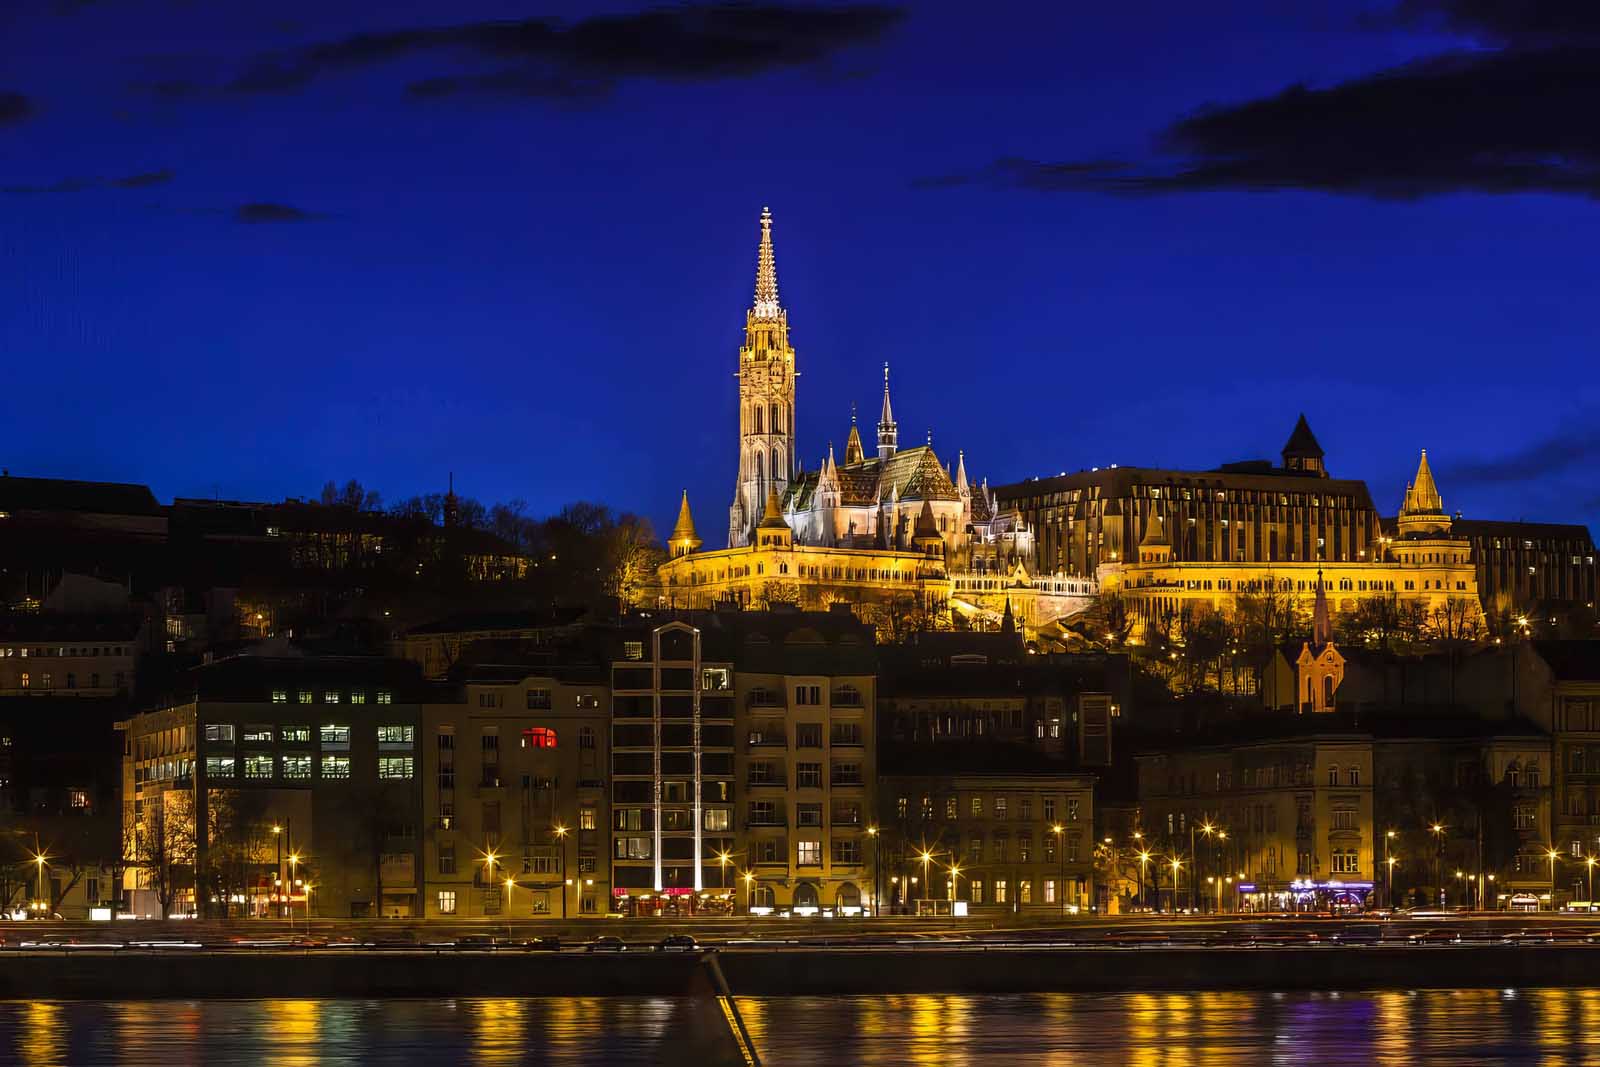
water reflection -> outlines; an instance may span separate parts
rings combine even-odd
[[[1017,1062],[1059,1067],[1109,1063],[1122,1067],[1217,1067],[1235,1064],[1401,1067],[1503,1063],[1537,1065],[1600,1063],[1600,988],[1299,994],[1175,993],[1104,995],[741,998],[745,1018],[766,1062],[793,1067],[841,1067],[846,1064],[978,1067]],[[182,1065],[267,1064],[306,1067],[340,1064],[677,1064],[710,1067],[733,1060],[716,1015],[685,999],[530,998],[526,999],[137,1002],[0,1002],[0,1047],[4,1060],[34,1067],[63,1064]]]

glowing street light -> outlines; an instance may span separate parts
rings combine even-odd
[[[1550,877],[1550,904],[1553,911],[1556,907],[1556,894],[1555,869],[1556,861],[1561,858],[1561,853],[1553,847],[1549,847],[1546,854],[1549,863]]]

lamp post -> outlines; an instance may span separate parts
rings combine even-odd
[[[1198,905],[1198,884],[1200,869],[1198,859],[1200,854],[1196,851],[1194,835],[1195,827],[1191,822],[1191,856],[1194,861],[1194,871],[1191,881],[1191,907],[1198,913],[1200,909]],[[1200,832],[1205,836],[1209,844],[1216,829],[1208,820],[1199,827]]]
[[[877,918],[880,913],[881,901],[881,873],[879,861],[879,832],[877,826],[869,826],[866,831],[872,846],[872,884],[873,888],[872,903],[872,916]]]
[[[274,838],[276,850],[276,859],[274,875],[274,894],[276,907],[279,919],[283,918],[284,912],[283,906],[284,902],[282,832],[282,825],[274,824],[271,829]]]
[[[1066,896],[1064,828],[1062,824],[1058,823],[1051,826],[1050,832],[1056,837],[1056,848],[1060,865],[1060,878],[1057,886],[1057,890],[1062,916],[1065,917],[1067,913]]]
[[[929,866],[933,858],[933,854],[925,848],[919,854],[919,858],[922,865],[922,893],[927,895],[929,886],[928,877]]]
[[[1170,861],[1173,876],[1172,899],[1172,911],[1176,914],[1179,885],[1179,873],[1183,862],[1178,857],[1173,856]]]
[[[563,824],[558,824],[551,830],[557,840],[558,862],[558,874],[559,890],[561,894],[561,916],[564,921],[568,916],[568,893],[567,888],[570,883],[565,876],[565,840],[569,829]]]
[[[1142,850],[1137,854],[1140,862],[1138,891],[1139,903],[1141,907],[1145,907],[1144,889],[1148,865],[1153,855],[1147,850]]]
[[[1587,867],[1588,881],[1588,899],[1590,912],[1594,909],[1594,870],[1597,862],[1600,862],[1593,854],[1586,858],[1585,862]]]
[[[954,913],[953,904],[957,897],[958,878],[962,872],[958,862],[954,862],[948,867],[949,877],[947,883],[948,899],[952,906],[952,914]]]
[[[47,856],[42,852],[37,852],[34,858],[37,872],[37,898],[41,903],[46,919],[53,911],[53,902],[46,893],[46,888]]]
[[[1550,900],[1550,906],[1552,911],[1556,910],[1556,881],[1555,868],[1556,862],[1560,857],[1561,853],[1553,847],[1547,849],[1547,858],[1549,862]]]
[[[1445,892],[1442,877],[1442,860],[1444,848],[1444,835],[1445,827],[1441,824],[1436,822],[1430,826],[1430,831],[1435,835],[1436,843],[1435,870],[1435,881],[1439,898],[1438,902],[1441,907],[1445,904]]]
[[[750,871],[745,871],[741,877],[745,884],[747,899],[747,905],[746,912],[747,916],[751,914],[753,887],[755,879],[754,873]]]
[[[1384,845],[1384,861],[1386,868],[1385,903],[1392,909],[1394,907],[1392,878],[1393,870],[1393,861],[1390,854],[1391,850],[1391,845],[1396,835],[1395,831],[1391,829],[1385,832]]]

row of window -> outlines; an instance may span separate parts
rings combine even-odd
[[[997,835],[992,839],[990,852],[992,861],[1000,863],[1011,862],[1011,844],[1015,842],[1016,862],[1023,863],[1034,862],[1034,845],[1032,837],[1024,835],[1013,839],[1004,835]],[[974,834],[969,836],[966,853],[968,862],[974,864],[983,862],[985,840],[982,834]],[[1081,835],[1075,833],[1066,835],[1065,862],[1072,863],[1080,862]],[[1057,862],[1057,843],[1054,835],[1046,835],[1043,840],[1043,861],[1047,863]]]
[[[129,646],[92,646],[74,647],[22,646],[0,646],[0,658],[125,656],[129,654]]]
[[[38,686],[34,685],[30,672],[20,672],[18,684],[21,689],[54,690],[54,675],[50,672],[40,672],[38,680]],[[78,675],[74,672],[66,672],[64,676],[65,683],[64,688],[68,690],[78,689]],[[102,674],[92,671],[88,676],[88,689],[101,689]],[[125,686],[125,672],[114,672],[113,687],[119,689]]]
[[[1076,797],[1066,797],[1064,807],[1059,803],[1060,797],[1045,796],[1041,798],[1041,819],[1053,823],[1058,817],[1058,812],[1064,812],[1065,821],[1074,822],[1080,820],[1080,800]],[[1012,810],[1009,795],[996,794],[989,803],[990,818],[1002,821],[1008,819]],[[944,819],[949,822],[958,819],[960,807],[958,797],[953,794],[943,798]],[[971,818],[984,818],[986,806],[984,795],[974,794],[968,798],[968,811]],[[1033,817],[1033,797],[1019,797],[1016,809],[1019,821],[1030,821]],[[925,793],[921,798],[920,817],[926,822],[934,819],[934,797]],[[896,800],[896,817],[904,821],[908,816],[908,797],[901,795]]]
[[[211,723],[203,726],[204,741],[215,743],[230,743],[241,737],[245,743],[272,743],[275,735],[282,743],[311,743],[313,729],[308,725],[295,724],[275,727],[270,725],[246,725],[241,729],[232,724]],[[415,726],[403,724],[376,726],[376,740],[380,746],[401,744],[410,746],[415,740]],[[321,744],[348,746],[351,739],[351,726],[344,724],[323,724],[316,731]]]
[[[353,704],[367,704],[368,694],[362,690],[351,690],[347,694],[337,690],[323,690],[321,704],[339,704],[343,701]],[[318,703],[312,690],[296,690],[293,702],[300,704]],[[271,695],[271,702],[275,704],[291,703],[288,690],[272,690]],[[392,691],[380,689],[374,695],[376,704],[385,705],[393,703]]]
[[[310,780],[317,762],[310,754],[288,754],[276,757],[270,754],[247,754],[240,758],[229,756],[206,756],[205,761],[206,775],[212,779],[240,777],[249,780],[270,780],[277,776],[287,780]],[[409,779],[414,776],[415,762],[412,756],[379,756],[377,762],[377,776],[381,779]],[[320,758],[320,778],[324,780],[348,780],[351,776],[351,758],[346,755],[323,754]]]

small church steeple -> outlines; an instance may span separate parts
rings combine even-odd
[[[855,404],[851,404],[851,424],[845,448],[845,462],[847,466],[862,463],[864,459],[864,451],[857,425],[857,420]]]
[[[690,554],[699,548],[703,543],[696,533],[687,496],[686,488],[683,492],[678,518],[669,538],[670,553],[674,558]]]
[[[1284,469],[1323,477],[1327,477],[1323,451],[1311,430],[1304,414],[1302,413],[1281,453]]]
[[[889,386],[889,363],[884,363],[884,385],[883,400],[878,430],[878,456],[880,460],[885,460],[893,456],[897,450],[898,429],[892,410]]]

